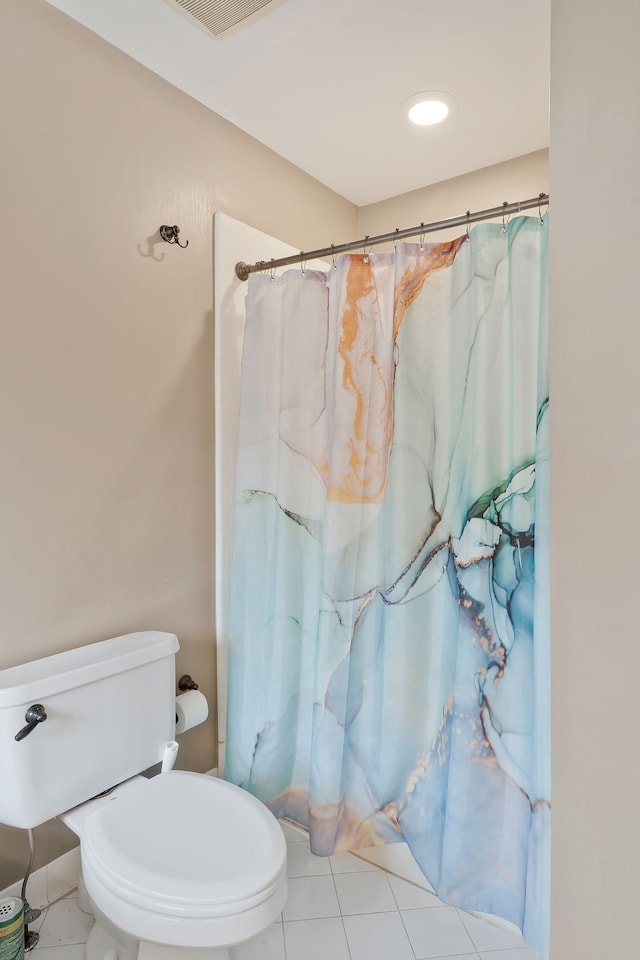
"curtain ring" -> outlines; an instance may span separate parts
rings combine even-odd
[[[335,246],[332,242],[330,245],[332,252],[331,256],[332,262],[332,266],[334,270],[337,270],[337,256],[335,252],[334,251],[334,246]]]
[[[503,204],[504,211],[502,217],[502,233],[506,233],[507,226],[509,222],[510,218],[505,222],[506,208],[508,205],[508,201],[504,201]]]
[[[470,242],[471,238],[470,237],[470,221],[469,219],[471,214],[469,209],[466,213],[467,219],[466,240],[468,242]]]
[[[424,231],[420,233],[419,244],[419,251],[422,253],[424,250]],[[425,226],[424,222],[420,222],[422,223],[420,225],[423,229]]]
[[[270,275],[270,282],[274,282],[275,280],[275,267],[272,266],[269,271]],[[272,264],[274,259],[275,258],[271,258]]]
[[[543,200],[547,195],[543,192],[539,194],[539,205],[538,203],[539,211],[539,219],[541,224],[545,223],[544,217],[541,212],[541,205]],[[545,216],[548,211],[548,196],[547,198],[547,208],[545,212]]]

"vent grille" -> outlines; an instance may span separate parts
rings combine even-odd
[[[284,0],[172,0],[175,4],[217,38],[238,27],[249,18],[253,19],[262,12],[267,12],[267,8],[276,6]]]

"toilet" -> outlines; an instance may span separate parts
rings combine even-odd
[[[0,800],[0,822],[25,829],[59,816],[79,837],[82,873],[80,886],[95,921],[85,948],[85,960],[228,960],[230,946],[258,935],[278,918],[286,899],[286,842],[276,819],[258,799],[232,784],[208,775],[172,770],[149,778],[140,774],[162,760],[166,745],[175,737],[175,654],[179,647],[176,635],[145,631],[94,643],[0,672],[0,768],[4,774]],[[28,712],[38,704],[45,710]]]

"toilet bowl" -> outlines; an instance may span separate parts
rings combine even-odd
[[[172,958],[193,958],[196,947],[198,957],[221,958],[227,956],[226,947],[255,936],[277,919],[286,899],[286,843],[276,819],[257,799],[232,784],[201,774],[175,771],[151,778],[135,777],[105,797],[85,803],[60,817],[80,837],[83,880],[91,902],[96,924],[87,944],[86,960],[103,960],[111,948],[118,960],[168,956],[162,945],[170,946]]]
[[[85,960],[227,960],[230,946],[258,935],[277,919],[286,899],[286,842],[276,819],[258,799],[233,784],[201,774],[173,770],[148,778],[139,774],[163,759],[165,748],[175,735],[175,653],[178,648],[177,636],[168,633],[142,632],[87,645],[0,672],[0,768],[6,776],[0,794],[0,823],[30,829],[57,815],[80,837],[82,889],[86,888],[95,923],[86,943]]]

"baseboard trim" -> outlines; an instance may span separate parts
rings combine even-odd
[[[32,907],[41,909],[58,900],[62,899],[77,886],[80,873],[80,848],[77,846],[44,866],[36,870],[30,875],[26,891],[27,899]],[[22,879],[0,891],[0,899],[8,897],[21,897]]]

